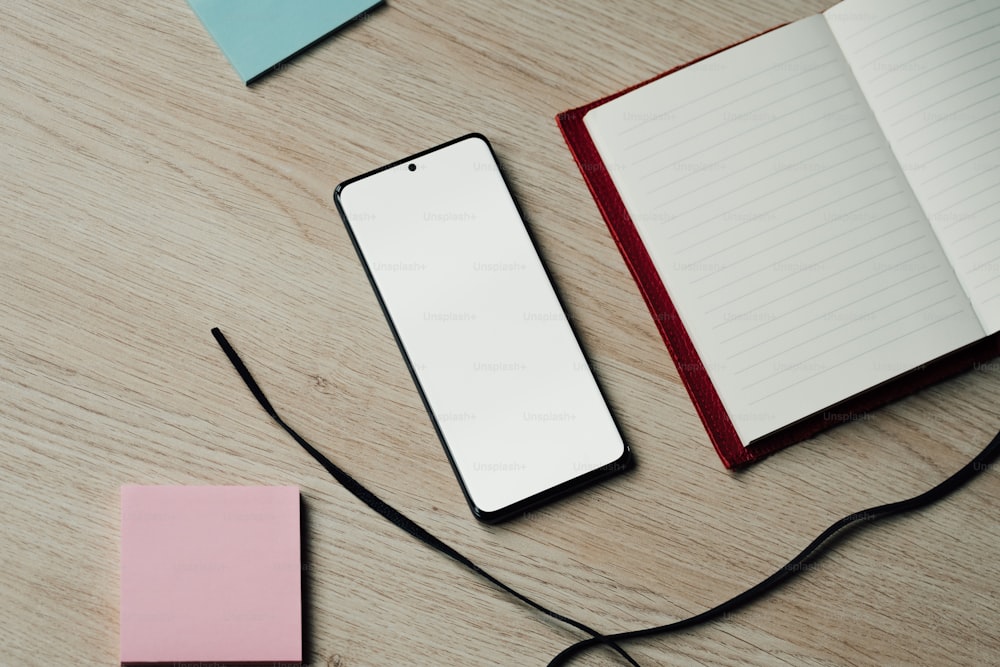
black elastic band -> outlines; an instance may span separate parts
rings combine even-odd
[[[620,642],[674,632],[704,623],[744,606],[804,570],[837,540],[861,525],[925,507],[949,495],[983,471],[1000,455],[1000,433],[972,460],[951,476],[931,489],[910,499],[881,505],[846,516],[829,527],[783,567],[753,587],[710,609],[688,618],[657,626],[633,631],[604,635],[575,620],[550,610],[505,584],[382,500],[329,460],[285,423],[271,405],[242,361],[218,328],[213,328],[212,334],[257,400],[270,416],[349,491],[395,525],[435,549],[446,555],[527,605],[561,622],[583,631],[592,636],[566,648],[549,662],[549,667],[558,667],[585,650],[601,645],[612,647],[631,664],[639,667],[633,658],[620,646]]]
[[[824,551],[837,540],[862,524],[869,524],[879,520],[925,507],[947,496],[989,467],[990,463],[1000,454],[1000,432],[977,456],[958,471],[928,491],[906,500],[876,506],[844,517],[831,525],[788,563],[766,579],[740,594],[710,609],[688,618],[662,625],[634,631],[607,635],[604,639],[620,642],[643,637],[671,633],[703,623],[735,610],[772,589],[787,579],[805,570]],[[574,655],[594,645],[590,640],[584,640],[565,649],[549,663],[549,667],[556,667],[564,664]]]
[[[337,466],[302,437],[284,421],[273,407],[241,359],[218,328],[212,328],[212,334],[253,395],[268,414],[303,448],[325,468],[340,484],[372,509],[395,525],[419,540],[461,564],[476,574],[527,605],[557,620],[580,630],[590,635],[595,645],[605,644],[614,649],[632,665],[640,667],[638,663],[622,648],[612,641],[604,641],[604,635],[580,622],[553,611],[538,603],[504,583],[374,494],[350,475]]]

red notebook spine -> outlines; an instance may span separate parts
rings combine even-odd
[[[726,467],[733,467],[751,460],[739,439],[716,391],[661,281],[630,217],[582,121],[584,113],[600,103],[595,103],[560,115],[558,120],[563,135],[620,252],[631,272],[684,383],[718,453]]]

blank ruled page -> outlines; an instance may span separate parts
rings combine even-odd
[[[885,0],[876,3],[849,0],[827,11],[826,16],[901,165],[988,332],[1000,331],[1000,3],[995,0]]]
[[[660,79],[588,112],[585,123],[730,416],[744,445],[982,336],[982,329],[848,68],[822,15],[781,28]]]

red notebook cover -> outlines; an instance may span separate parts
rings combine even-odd
[[[650,79],[585,105],[559,114],[556,119],[566,142],[619,249],[636,282],[720,459],[727,468],[743,466],[835,425],[854,420],[856,415],[904,396],[1000,354],[1000,334],[992,335],[837,404],[761,439],[746,447],[739,437],[705,368],[661,280],[629,214],[584,123],[584,116],[588,111],[660,78],[749,40],[744,40],[662,73]]]

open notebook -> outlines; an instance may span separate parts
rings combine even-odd
[[[747,462],[997,353],[996,334],[1000,329],[1000,5],[990,0],[847,0],[825,12],[779,28],[559,117],[565,137],[658,323],[719,454],[728,467]]]

